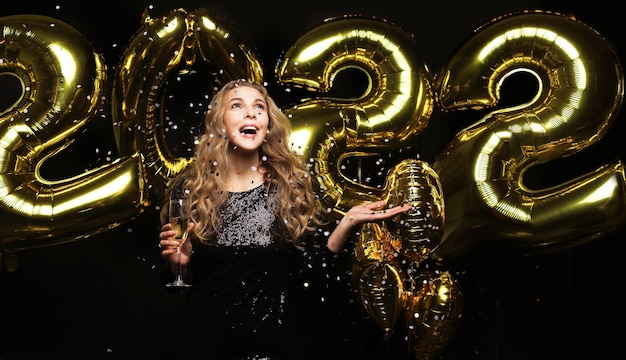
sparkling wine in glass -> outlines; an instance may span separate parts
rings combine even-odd
[[[182,214],[183,199],[169,199],[169,221],[172,225],[172,229],[176,231],[175,239],[179,241],[180,243],[177,249],[178,261],[178,270],[174,281],[166,284],[167,287],[190,287],[191,285],[184,282],[182,278],[181,249],[188,236],[188,218]]]

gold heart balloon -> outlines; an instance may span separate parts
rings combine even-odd
[[[379,224],[375,223],[364,223],[361,228],[354,252],[358,262],[365,265],[375,262],[385,261],[391,263],[397,260],[402,245],[399,238],[390,233],[384,223]]]
[[[359,293],[363,304],[368,315],[383,329],[385,340],[393,333],[393,329],[403,310],[404,305],[403,288],[402,280],[398,271],[393,265],[385,262],[376,262],[364,269],[359,280]]]
[[[424,271],[414,278],[410,289],[406,291],[406,310],[404,314],[404,318],[408,332],[410,348],[415,359],[424,360],[436,359],[447,346],[454,337],[462,319],[463,301],[463,295],[460,285],[449,272],[443,272],[435,273]]]

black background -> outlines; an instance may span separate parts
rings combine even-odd
[[[96,236],[63,244],[25,250],[19,253],[19,266],[15,272],[0,270],[0,359],[171,359],[180,296],[164,293],[158,282],[157,216],[155,208],[148,208],[145,212],[121,226]],[[456,335],[439,358],[446,359],[561,359],[611,358],[622,350],[623,331],[619,330],[624,320],[624,307],[620,298],[623,269],[619,264],[622,259],[624,229],[617,229],[614,233],[577,248],[546,254],[524,257],[487,253],[455,274],[462,284],[465,300],[464,319]],[[243,2],[114,0],[106,1],[4,2],[0,7],[0,16],[19,14],[42,14],[64,21],[79,30],[105,58],[108,66],[114,68],[125,46],[141,26],[141,14],[149,4],[155,6],[149,11],[154,18],[180,7],[190,10],[202,7],[212,8],[231,21],[251,39],[263,61],[268,79],[278,58],[299,36],[328,18],[350,14],[358,14],[385,19],[414,34],[420,46],[423,58],[435,73],[473,33],[476,28],[497,17],[514,11],[538,9],[570,14],[599,31],[614,47],[620,59],[626,59],[626,45],[622,37],[623,17],[615,4],[607,1],[572,2],[564,1],[517,1],[411,2],[396,0],[381,1]],[[61,175],[96,166],[115,158],[113,138],[105,118],[94,122],[74,144],[74,160],[50,164],[50,173]],[[624,115],[620,114],[605,137],[584,154],[563,161],[562,166],[541,178],[567,178],[593,169],[616,158],[624,158]],[[384,344],[379,328],[362,318],[351,334],[343,334],[360,348],[347,358],[411,358],[396,343]],[[435,110],[421,145],[422,159],[431,162],[458,129],[477,117],[464,114],[444,114]],[[276,95],[278,105],[287,105],[292,99]],[[311,336],[323,331],[311,324]]]

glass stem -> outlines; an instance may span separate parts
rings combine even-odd
[[[182,279],[182,272],[181,255],[181,246],[180,246],[177,248],[178,262],[178,271],[177,280],[181,281]]]

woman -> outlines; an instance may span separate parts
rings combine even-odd
[[[223,86],[213,99],[205,120],[206,129],[195,149],[195,161],[181,174],[170,181],[167,197],[175,193],[186,198],[185,210],[190,220],[190,241],[186,241],[181,248],[181,263],[185,280],[193,284],[186,292],[185,304],[182,313],[177,354],[179,359],[294,359],[294,336],[292,312],[288,294],[290,266],[309,245],[322,244],[321,255],[339,253],[356,224],[387,219],[410,209],[409,204],[381,210],[386,205],[384,200],[351,208],[329,235],[322,231],[320,204],[303,161],[289,148],[290,122],[270,96],[263,85],[242,80],[234,80]],[[168,263],[166,274],[171,278],[178,269],[178,248],[165,206],[161,218],[162,226],[160,236],[161,257]]]

